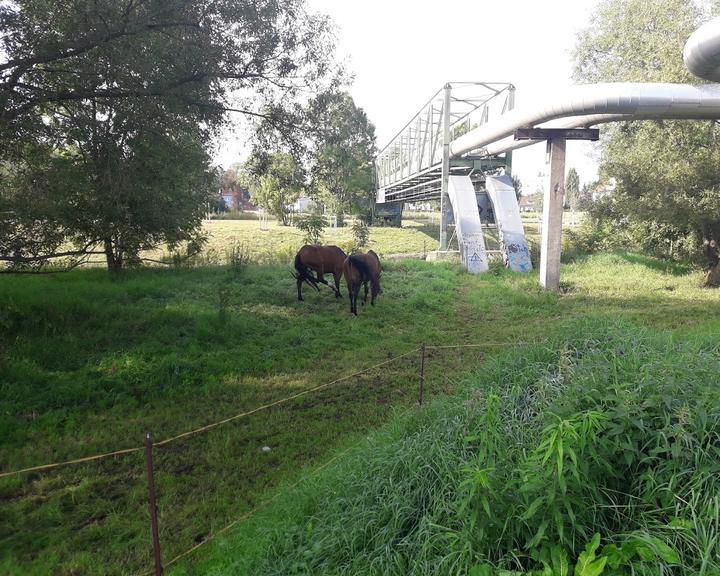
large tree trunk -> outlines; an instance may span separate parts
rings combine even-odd
[[[104,250],[108,269],[112,274],[122,270],[123,262],[122,252],[117,253],[115,252],[112,240],[113,239],[107,238],[104,241]]]
[[[704,232],[704,237],[705,254],[707,261],[707,266],[708,270],[705,279],[703,283],[703,287],[720,287],[720,252],[718,249],[717,231],[709,227]]]
[[[716,266],[710,269],[707,273],[705,279],[703,283],[703,287],[709,288],[713,288],[720,287],[720,266]]]

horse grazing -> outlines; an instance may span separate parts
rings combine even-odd
[[[297,252],[294,262],[295,273],[292,274],[296,278],[297,284],[298,300],[303,301],[301,287],[304,282],[319,291],[318,283],[322,283],[332,288],[324,278],[325,273],[332,274],[334,279],[336,299],[340,297],[340,280],[343,270],[343,264],[346,258],[344,251],[337,246],[305,245]],[[311,275],[310,270],[315,271],[317,276]]]
[[[379,258],[375,252],[371,250],[366,254],[355,254],[348,257],[345,261],[343,266],[343,270],[349,294],[351,309],[351,313],[357,315],[357,299],[361,285],[364,286],[364,295],[363,304],[367,301],[368,291],[368,282],[371,286],[371,305],[374,305],[375,298],[382,292],[379,281],[381,274],[381,268]]]

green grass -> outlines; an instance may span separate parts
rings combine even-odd
[[[303,232],[292,226],[282,226],[273,221],[267,222],[267,229],[261,229],[260,222],[251,220],[212,220],[204,222],[203,228],[208,235],[208,242],[200,258],[210,264],[222,264],[226,262],[228,246],[244,246],[253,262],[266,263],[290,263],[296,252],[303,244]],[[424,220],[406,220],[402,228],[386,227],[372,227],[368,249],[373,249],[382,256],[394,254],[419,253],[436,249],[438,242],[438,226]],[[348,252],[352,244],[352,234],[350,225],[339,228],[326,228],[321,243],[338,245]],[[152,258],[162,256],[162,252],[151,253]]]
[[[140,445],[144,429],[151,429],[159,440],[346,374],[423,343],[494,342],[543,339],[556,333],[566,319],[601,313],[624,317],[638,324],[698,337],[720,330],[719,293],[700,289],[701,273],[679,268],[666,268],[654,260],[623,254],[598,256],[563,267],[564,294],[548,294],[537,287],[537,277],[503,272],[474,277],[451,266],[405,261],[389,264],[383,276],[383,293],[376,306],[362,309],[358,318],[350,317],[346,298],[337,303],[327,290],[298,304],[288,266],[249,266],[238,274],[231,268],[130,271],[113,280],[100,270],[77,271],[50,277],[0,277],[0,471]],[[417,395],[417,358],[408,358],[357,379],[156,451],[164,558],[173,557],[257,504],[280,484],[302,477],[302,468],[325,461],[332,453],[385,422],[397,406],[410,405]],[[0,481],[0,572],[11,574],[135,573],[150,566],[143,460],[140,454]],[[426,368],[429,385],[435,392],[452,390],[460,374],[477,365],[483,354],[473,351],[431,351]]]
[[[551,344],[523,346],[486,362],[464,382],[456,396],[437,399],[424,410],[396,417],[389,425],[302,485],[210,547],[197,563],[187,563],[173,574],[229,575],[350,574],[401,576],[412,574],[527,574],[559,576],[578,560],[595,533],[601,540],[593,552],[609,563],[605,575],[645,574],[710,575],[720,571],[720,526],[718,430],[720,423],[720,394],[715,377],[720,366],[720,344],[715,337],[678,337],[668,333],[655,333],[604,316],[564,323]]]

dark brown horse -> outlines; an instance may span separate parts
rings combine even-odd
[[[293,274],[297,281],[298,300],[303,300],[301,289],[303,281],[319,291],[318,282],[330,286],[324,278],[324,274],[333,274],[336,298],[340,298],[340,280],[343,270],[343,264],[347,256],[338,246],[305,245],[297,252],[294,262],[296,273]],[[309,271],[314,271],[318,276],[313,276]]]
[[[357,298],[359,294],[360,287],[364,285],[364,295],[363,304],[367,301],[368,289],[368,282],[371,287],[371,305],[374,305],[375,298],[382,292],[380,285],[381,268],[379,258],[375,252],[371,250],[366,254],[357,254],[349,256],[344,262],[343,269],[350,299],[351,313],[357,315]]]

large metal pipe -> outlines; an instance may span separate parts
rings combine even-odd
[[[720,118],[720,85],[695,86],[682,84],[644,83],[608,83],[569,87],[564,93],[548,98],[545,104],[518,109],[502,116],[495,121],[477,128],[454,140],[450,146],[451,156],[458,156],[487,146],[513,134],[517,128],[536,126],[559,118],[585,116],[595,116],[597,124],[600,116],[614,116],[613,122],[619,116],[623,119],[650,119],[654,118],[677,119],[711,119]]]
[[[684,62],[688,70],[697,77],[715,82],[720,82],[720,18],[715,18],[697,29],[687,40],[683,53]]]
[[[635,83],[609,83],[574,86],[561,93],[548,96],[545,103],[531,107],[521,108],[504,115],[495,121],[477,128],[454,140],[450,146],[451,156],[458,156],[481,148],[483,153],[493,155],[530,145],[538,141],[514,141],[512,135],[517,128],[542,125],[569,128],[622,120],[665,119],[720,119],[720,86],[714,85],[695,86],[682,84]],[[688,71],[703,79],[720,83],[720,18],[716,18],[702,26],[692,34],[686,43],[683,55]]]

